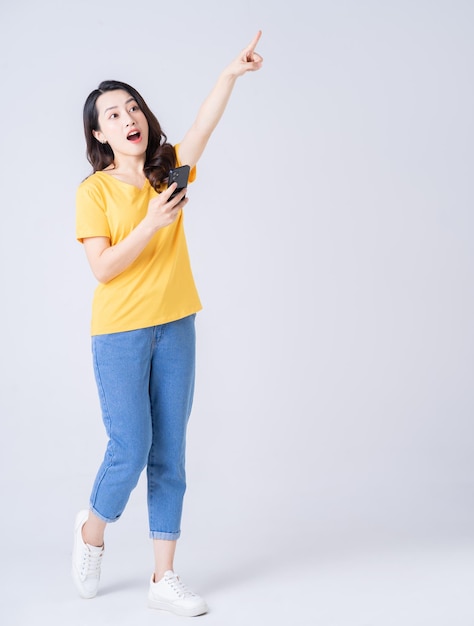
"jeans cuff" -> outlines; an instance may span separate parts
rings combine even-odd
[[[149,536],[152,539],[167,540],[174,541],[178,539],[180,537],[181,531],[176,532],[172,533],[163,532],[155,531],[150,531]]]
[[[92,504],[89,505],[89,510],[97,517],[103,521],[107,523],[113,523],[119,520],[120,519],[120,515],[114,518],[109,518],[103,515],[96,510]]]

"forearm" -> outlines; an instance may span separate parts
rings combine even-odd
[[[199,110],[195,121],[193,125],[200,133],[209,137],[219,122],[224,112],[234,88],[237,77],[228,73],[228,71],[224,71],[219,77],[212,90],[202,104]]]
[[[107,283],[119,275],[124,271],[138,258],[150,241],[155,231],[150,226],[146,217],[128,236],[118,243],[111,246],[106,238],[92,238],[84,241],[86,252],[92,271],[99,282],[103,283]]]
[[[179,155],[180,161],[193,167],[197,162],[202,154],[212,133],[221,119],[232,93],[237,77],[225,70],[219,77],[213,88],[204,101],[200,108],[193,124],[180,144],[179,149]]]

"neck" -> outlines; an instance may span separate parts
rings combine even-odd
[[[114,161],[114,170],[133,175],[137,176],[139,175],[143,175],[144,166],[145,162],[145,155],[141,155],[136,157],[131,156],[117,155]]]

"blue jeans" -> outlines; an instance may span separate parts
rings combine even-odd
[[[143,469],[147,466],[149,527],[151,538],[173,540],[179,538],[183,499],[186,487],[185,464],[186,429],[192,405],[195,371],[195,314],[171,323],[132,331],[92,336],[92,348],[95,374],[106,432],[109,438],[104,459],[96,477],[90,500],[90,506],[93,513],[106,522],[113,522],[120,517]]]

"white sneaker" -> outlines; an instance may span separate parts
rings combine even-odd
[[[82,529],[88,518],[89,512],[86,510],[81,510],[76,517],[74,531],[74,544],[72,558],[72,574],[75,585],[81,597],[87,599],[95,597],[97,593],[99,584],[101,563],[104,547],[97,547],[84,543],[82,536]]]
[[[150,608],[166,610],[182,616],[196,616],[201,615],[207,612],[208,608],[205,601],[199,596],[188,590],[178,577],[170,569],[159,582],[154,582],[152,575],[148,597],[148,605]]]

